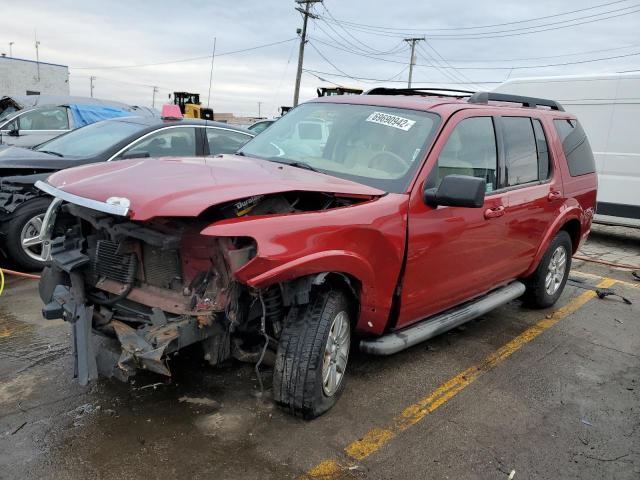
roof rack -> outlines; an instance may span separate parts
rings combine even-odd
[[[362,93],[365,95],[406,95],[429,96],[443,96],[459,98],[467,97],[477,92],[474,91],[455,89],[431,87],[407,88],[399,88],[377,87]]]
[[[561,111],[565,111],[562,105],[558,102],[553,100],[517,95],[489,92],[476,92],[469,98],[468,102],[478,104],[488,104],[489,101],[516,103],[520,103],[525,107],[535,108],[539,105],[548,107],[554,110]]]

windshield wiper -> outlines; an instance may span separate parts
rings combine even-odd
[[[266,160],[270,161],[291,166],[298,168],[306,169],[315,172],[319,172],[319,170],[318,170],[309,164],[305,162],[297,161],[285,161],[275,159],[280,157],[278,157],[271,157]]]
[[[43,150],[37,150],[40,152],[53,155],[60,157],[64,157],[61,153],[53,151]]]

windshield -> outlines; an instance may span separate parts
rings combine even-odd
[[[36,147],[36,150],[46,152],[65,157],[88,157],[96,155],[115,145],[133,134],[146,128],[148,126],[124,121],[112,121],[108,120],[91,124],[55,138]]]
[[[309,168],[338,177],[354,181],[390,192],[401,193],[405,191],[414,173],[419,166],[432,137],[439,117],[435,114],[423,111],[365,105],[329,103],[307,103],[292,110],[239,150],[240,154]]]

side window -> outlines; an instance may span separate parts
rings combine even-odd
[[[63,107],[56,107],[54,108],[44,108],[38,109],[25,113],[18,118],[20,130],[65,130],[69,129],[69,124],[67,110]]]
[[[527,183],[538,180],[538,165],[536,141],[533,130],[531,119],[528,117],[501,117],[505,150],[505,170],[507,186],[513,186]]]
[[[253,137],[243,133],[217,128],[207,128],[206,132],[209,145],[209,150],[211,155],[230,153],[234,153],[249,140]]]
[[[191,127],[180,127],[162,130],[150,135],[143,140],[124,151],[120,156],[135,157],[141,157],[196,156],[196,141],[195,128]]]
[[[561,142],[564,153],[567,160],[569,171],[571,176],[577,176],[595,172],[595,160],[589,143],[585,133],[580,124],[577,120],[564,119],[562,120],[554,120],[554,124]]]
[[[462,120],[451,133],[438,158],[438,182],[447,175],[455,174],[472,176],[485,179],[487,193],[497,189],[497,154],[495,132],[492,117],[475,117]]]
[[[547,142],[541,122],[537,119],[533,119],[534,135],[535,133],[538,162],[538,176],[539,180],[546,180],[550,175],[550,159]]]

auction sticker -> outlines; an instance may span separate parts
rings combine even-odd
[[[366,121],[383,125],[407,131],[412,128],[412,127],[416,122],[412,120],[398,116],[384,113],[382,112],[373,112],[366,120]]]

